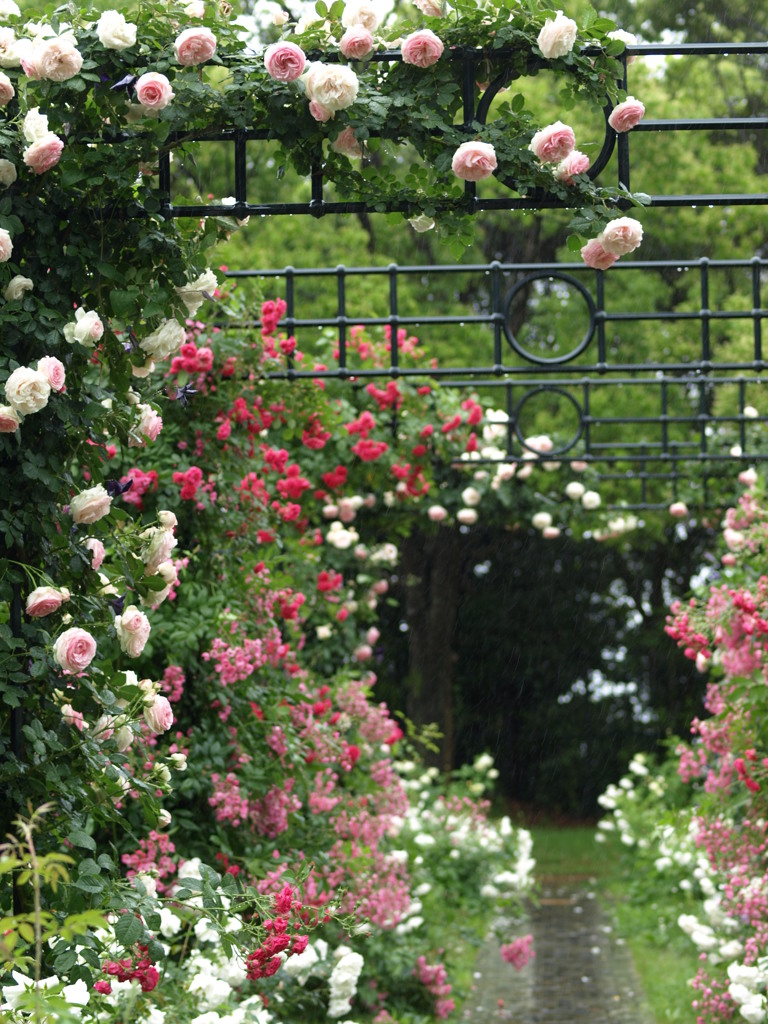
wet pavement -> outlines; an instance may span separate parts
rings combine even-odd
[[[641,992],[638,978],[629,952],[599,904],[587,880],[540,879],[539,906],[531,907],[529,922],[517,931],[533,934],[536,957],[519,972],[500,958],[498,941],[488,938],[478,956],[475,977],[475,988],[464,1009],[463,1020],[477,1024],[503,1021],[509,1024],[650,1024],[652,1018]]]

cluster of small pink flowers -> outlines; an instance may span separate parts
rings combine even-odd
[[[239,827],[241,823],[249,819],[250,811],[248,800],[240,794],[239,789],[240,782],[235,774],[229,773],[223,778],[217,773],[213,773],[211,778],[214,788],[214,793],[209,799],[209,803],[215,810],[217,821],[230,821],[234,827]]]
[[[118,961],[106,961],[102,968],[103,972],[120,982],[137,981],[143,992],[152,992],[159,982],[159,972],[147,954],[147,946],[137,946],[140,955],[135,964],[132,957],[124,958]],[[112,992],[109,983],[97,982],[96,984],[101,986],[97,990],[103,993]]]
[[[146,493],[156,491],[158,486],[158,473],[153,470],[146,473],[137,467],[133,467],[119,480],[122,485],[130,482],[131,486],[120,495],[123,501],[136,506],[139,511],[143,508],[143,498]]]
[[[446,970],[442,962],[431,966],[427,962],[425,956],[421,955],[417,960],[417,964],[413,972],[430,993],[436,996],[434,1011],[438,1019],[445,1019],[455,1008],[455,1003],[453,999],[447,998],[452,990],[452,986],[448,983]]]
[[[518,938],[507,944],[502,945],[500,951],[502,959],[513,965],[516,970],[520,971],[529,961],[535,957],[535,953],[532,947],[533,943],[533,936],[529,933],[528,935]]]
[[[178,702],[183,695],[185,680],[185,675],[183,669],[176,665],[170,665],[165,670],[160,685],[168,700],[172,703]]]
[[[175,852],[175,847],[169,835],[152,830],[147,837],[140,840],[138,849],[132,854],[127,853],[122,855],[122,862],[128,866],[127,877],[132,878],[138,873],[151,874],[155,879],[158,892],[162,893],[168,888],[170,883],[165,880],[176,874],[177,865],[172,856]]]
[[[302,804],[296,795],[291,792],[295,783],[293,777],[285,780],[283,786],[273,786],[263,798],[252,801],[251,818],[259,834],[272,838],[286,831],[289,826],[288,815],[301,809]]]

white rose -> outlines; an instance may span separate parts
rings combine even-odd
[[[0,185],[7,188],[17,180],[17,173],[15,165],[10,161],[6,159],[0,159]]]
[[[20,15],[20,9],[14,0],[0,0],[0,18],[3,19]]]
[[[564,56],[572,51],[576,38],[578,27],[575,21],[564,16],[562,11],[558,11],[555,18],[547,20],[541,30],[537,39],[539,48],[546,59],[552,59]]]
[[[633,46],[637,44],[637,37],[633,34],[621,29],[617,29],[607,33],[607,38],[624,42],[626,46]],[[626,65],[628,66],[638,58],[634,55],[626,56]]]
[[[166,320],[158,328],[139,343],[140,348],[153,358],[163,359],[177,352],[185,340],[186,330],[183,324],[176,320]]]
[[[15,36],[13,29],[4,26],[0,30],[0,67],[19,67],[21,60],[18,50],[18,41]]]
[[[29,415],[40,411],[47,405],[51,390],[50,384],[45,375],[38,370],[22,366],[13,371],[5,383],[4,389],[7,400],[20,415]]]
[[[218,284],[216,277],[212,270],[208,269],[193,281],[189,282],[184,286],[176,288],[177,293],[185,305],[190,317],[194,316],[205,299],[204,292],[212,295]]]
[[[342,14],[342,25],[346,28],[360,25],[373,34],[380,24],[381,16],[376,7],[368,0],[349,0]]]
[[[114,10],[109,10],[102,13],[96,27],[99,40],[106,49],[120,50],[132,46],[136,43],[137,33],[137,25],[126,22],[125,16]]]
[[[194,18],[203,18],[205,13],[205,4],[200,0],[194,0],[184,8],[184,12],[187,17]]]
[[[552,525],[552,518],[551,514],[545,511],[542,511],[535,514],[532,518],[532,525],[539,530],[543,530]]]
[[[20,299],[24,293],[33,289],[34,285],[32,280],[21,275],[16,275],[11,280],[3,292],[4,298],[8,301],[14,301]]]
[[[481,500],[481,495],[474,487],[468,487],[461,492],[461,498],[465,506],[473,507],[478,505]]]
[[[573,500],[579,500],[585,492],[586,488],[580,481],[572,481],[565,487],[565,492],[568,497]]]
[[[357,98],[359,84],[357,76],[351,68],[345,65],[326,65],[315,61],[303,77],[307,93],[310,99],[332,113],[350,107]]]
[[[636,219],[629,217],[622,217],[612,220],[598,236],[598,240],[607,253],[617,256],[622,256],[635,250],[641,244],[643,236],[643,227]]]
[[[474,525],[478,519],[478,512],[473,508],[462,508],[457,512],[456,517],[458,522],[464,525]]]
[[[586,509],[593,510],[599,507],[601,503],[600,495],[597,492],[589,490],[590,491],[585,491],[581,498],[582,506]]]
[[[93,348],[95,344],[103,335],[103,324],[98,315],[95,311],[86,311],[81,307],[75,311],[76,322],[65,325],[63,332],[65,339],[70,343],[78,342],[87,348]]]
[[[39,108],[35,107],[29,110],[25,116],[22,126],[23,135],[28,142],[33,143],[45,137],[49,132],[49,125],[47,116],[40,113]]]

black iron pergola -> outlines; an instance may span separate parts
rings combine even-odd
[[[449,359],[430,374],[446,387],[482,390],[507,417],[506,441],[498,442],[503,460],[515,462],[534,454],[526,447],[527,423],[538,405],[557,419],[554,450],[545,458],[593,463],[604,479],[624,481],[623,508],[638,509],[669,506],[685,481],[687,493],[703,508],[722,501],[722,479],[734,478],[734,469],[768,460],[768,420],[750,399],[765,370],[763,331],[768,258],[758,255],[743,259],[622,260],[606,273],[587,269],[580,263],[495,263],[468,265],[296,268],[232,271],[232,278],[259,278],[288,303],[280,328],[298,335],[301,347],[308,353],[317,329],[331,329],[338,341],[338,356],[321,372],[290,363],[270,375],[288,380],[322,376],[346,380],[380,376],[405,379],[425,372],[401,364],[397,341],[398,327],[439,342],[452,332],[474,330],[474,365],[452,366]],[[270,139],[268,128],[209,131],[197,140],[233,146],[233,203],[189,204],[174,196],[169,155],[160,159],[160,207],[165,217],[308,215],[412,211],[406,202],[373,203],[329,196],[320,152],[311,172],[310,197],[306,202],[265,202],[249,194],[246,149],[250,142]],[[464,127],[485,122],[495,95],[520,73],[510,69],[508,53],[457,49],[450,58],[461,62]],[[483,183],[466,182],[462,200],[435,200],[435,209],[460,211],[553,209],[567,204],[550,194],[519,195],[511,181],[502,181],[508,194],[484,194]],[[669,56],[766,57],[768,43],[633,45],[622,55],[625,90],[632,92],[628,56]],[[681,275],[693,297],[685,308],[638,308],[627,298],[636,275]],[[704,117],[642,121],[631,132],[766,132],[768,117]],[[415,307],[402,304],[403,281],[425,282],[425,297],[432,282],[460,274],[467,308],[451,315],[430,314],[427,298]],[[593,179],[615,169],[618,187],[642,188],[642,181],[632,181],[629,133],[618,135],[607,124],[602,149],[588,172]],[[351,326],[391,327],[391,366],[374,370],[357,364],[348,343]],[[684,342],[667,361],[650,362],[616,338],[631,336],[632,325],[647,323],[682,334]],[[711,193],[650,195],[651,208],[768,206],[768,194]],[[525,324],[542,295],[562,294],[575,341],[542,336]],[[382,279],[380,307],[374,316],[356,305],[350,286],[360,276]],[[749,333],[749,344],[735,351],[713,342],[713,333],[726,321]],[[493,61],[490,85],[477,95],[478,66]],[[733,308],[731,283],[738,278],[744,308]],[[532,56],[526,73],[537,74],[547,63]],[[375,54],[373,60],[398,61],[399,51]],[[319,311],[315,298],[321,288],[325,299],[333,308]]]

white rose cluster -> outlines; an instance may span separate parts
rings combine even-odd
[[[339,1018],[347,1014],[350,1008],[350,1003],[356,991],[358,981],[364,962],[362,955],[345,947],[338,947],[337,955],[342,952],[329,978],[330,996],[328,1016]]]

